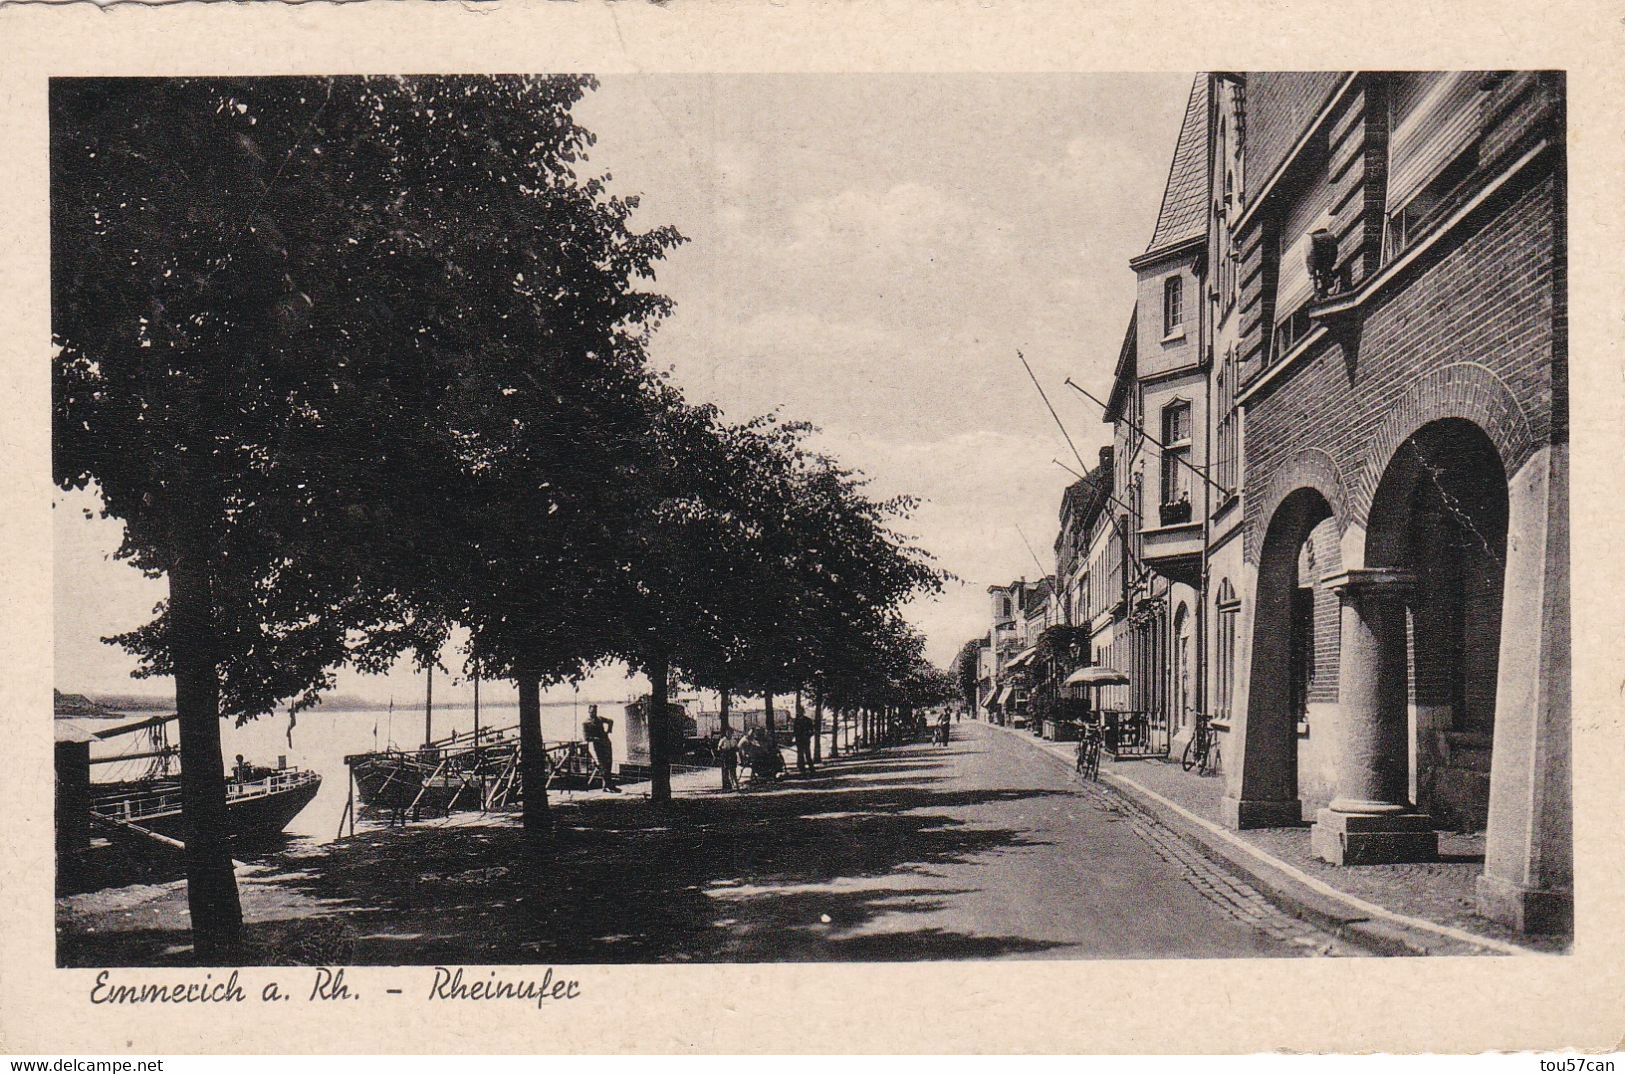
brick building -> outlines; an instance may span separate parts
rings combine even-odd
[[[1207,543],[1215,621],[1223,599],[1233,634],[1207,647],[1216,680],[1222,644],[1233,645],[1234,679],[1213,687],[1231,714],[1225,745],[1227,822],[1242,828],[1313,820],[1316,853],[1339,864],[1424,859],[1435,853],[1439,826],[1487,833],[1480,911],[1520,928],[1564,927],[1571,911],[1569,752],[1564,91],[1561,75],[1534,73],[1321,73],[1232,74],[1210,78],[1210,250],[1204,273],[1212,319],[1215,470],[1232,466],[1239,542],[1212,528]]]

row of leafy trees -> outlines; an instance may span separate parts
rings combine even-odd
[[[229,853],[219,721],[314,704],[342,666],[382,672],[404,654],[428,666],[461,629],[471,670],[514,681],[519,691],[526,833],[539,840],[548,832],[539,702],[541,688],[617,660],[647,674],[658,721],[671,676],[727,693],[808,690],[835,709],[927,703],[944,689],[897,609],[943,577],[894,527],[912,504],[870,495],[861,477],[810,448],[808,427],[770,416],[737,423],[687,399],[649,363],[650,336],[672,303],[649,288],[659,261],[684,238],[671,228],[634,229],[635,198],[613,196],[586,162],[593,138],[571,115],[590,77],[54,80],[51,101],[54,477],[62,488],[96,488],[107,514],[125,523],[120,556],[169,585],[150,623],[115,640],[140,656],[141,673],[174,676],[181,738],[189,900],[198,959],[228,961],[240,950],[241,914]],[[671,795],[665,734],[651,726],[655,799]]]
[[[958,697],[960,702],[968,711],[975,712],[979,703],[978,692],[980,668],[979,664],[980,652],[983,642],[982,638],[973,638],[963,644],[953,660],[950,670],[955,682]]]

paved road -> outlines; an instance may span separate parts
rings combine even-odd
[[[908,796],[896,803],[921,826],[918,856],[901,847],[897,860],[883,873],[794,887],[795,894],[877,895],[852,922],[835,917],[820,930],[784,921],[766,935],[748,927],[733,951],[734,957],[1051,957],[1055,958],[1278,957],[1352,953],[1331,937],[1274,909],[1261,896],[1187,847],[1154,819],[1098,785],[1079,783],[1063,765],[1010,733],[978,723],[960,723],[948,747],[920,744],[897,749],[844,769],[840,789],[858,802],[893,793]],[[745,922],[774,886],[745,884],[731,892]],[[774,952],[747,950],[752,932]],[[824,814],[831,820],[857,818],[837,810]],[[803,793],[828,793],[814,779]],[[945,854],[944,839],[956,843],[960,851]],[[786,941],[799,934],[793,955]]]
[[[923,743],[832,762],[814,774],[738,795],[698,790],[660,808],[632,793],[557,807],[555,836],[541,852],[528,852],[511,818],[473,827],[431,823],[288,852],[245,882],[243,897],[254,961],[395,964],[710,962],[1023,958],[1267,957],[1352,953],[1336,940],[1286,915],[1189,848],[1147,814],[1097,784],[1076,782],[1068,767],[1011,732],[963,722],[946,748]],[[100,894],[59,909],[60,959],[70,965],[143,965],[186,960],[185,891],[171,887]]]

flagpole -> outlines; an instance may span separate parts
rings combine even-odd
[[[1175,452],[1172,456],[1176,461],[1198,477],[1210,488],[1222,492],[1226,491],[1182,455]],[[1123,414],[1119,418],[1145,440],[1159,449],[1164,457],[1168,457],[1169,453],[1165,445],[1152,436],[1142,427]],[[1064,383],[1093,402],[1109,413],[1109,407],[1091,393],[1074,383],[1071,379],[1067,378]]]

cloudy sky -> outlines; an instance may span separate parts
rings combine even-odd
[[[1050,460],[1076,465],[1015,356],[1024,351],[1087,459],[1108,439],[1098,411],[1060,385],[1066,375],[1088,386],[1106,387],[1133,301],[1133,277],[1126,264],[1149,240],[1191,75],[1001,75],[635,76],[609,77],[579,108],[580,119],[600,137],[593,158],[619,193],[642,195],[641,222],[675,224],[691,240],[662,267],[658,287],[677,301],[677,312],[659,331],[653,353],[693,398],[715,401],[734,418],[773,409],[820,426],[823,447],[869,474],[880,493],[910,492],[927,500],[910,524],[921,542],[964,582],[909,610],[939,664],[986,626],[986,585],[1040,573],[1018,530],[1049,560],[1061,490],[1072,479]],[[115,523],[84,520],[82,496],[61,496],[56,510],[56,683],[65,690],[155,690],[129,681],[130,659],[96,639],[140,623],[165,587],[108,558],[119,538]],[[400,673],[383,681],[341,676],[341,690],[380,697],[409,689]],[[619,697],[629,686],[615,674],[592,693]]]

